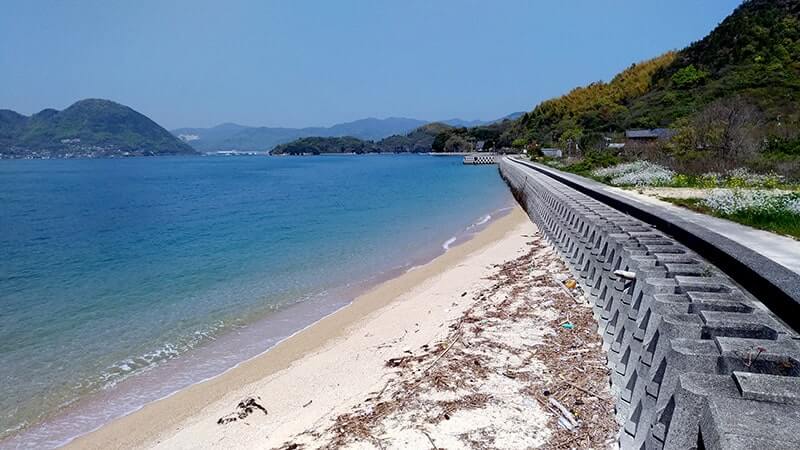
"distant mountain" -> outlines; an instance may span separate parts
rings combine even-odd
[[[506,120],[515,120],[523,116],[526,112],[522,111],[518,112],[516,112],[509,114],[498,120],[498,122],[500,122]]]
[[[211,142],[223,140],[239,132],[252,128],[245,126],[232,123],[224,123],[211,128],[182,128],[170,131],[171,133],[183,141],[191,145],[195,141]]]
[[[267,151],[281,144],[305,137],[342,137],[349,136],[364,140],[378,140],[394,134],[404,134],[428,122],[414,119],[392,117],[384,119],[369,118],[335,125],[330,127],[284,128],[280,127],[250,127],[233,124],[225,124],[210,128],[182,128],[171,131],[173,134],[200,151],[232,150],[253,151]]]
[[[514,120],[522,116],[526,112],[514,112],[498,119],[486,121],[482,120],[464,120],[456,118],[440,121],[442,123],[449,125],[453,127],[462,128],[462,127],[469,128],[490,125],[507,120]]]
[[[9,110],[0,110],[0,158],[49,157],[94,157],[195,154],[196,151],[145,116],[128,107],[108,100],[86,99],[77,102],[62,111],[47,109],[28,117]]]
[[[268,151],[279,145],[306,137],[352,137],[367,141],[377,141],[393,136],[402,138],[412,131],[432,122],[407,118],[392,117],[384,119],[368,118],[326,127],[289,128],[281,127],[250,127],[228,123],[209,128],[181,128],[170,131],[175,135],[198,150],[206,152],[222,150],[261,151]],[[434,123],[444,124],[454,127],[472,127],[488,125],[508,119],[515,119],[524,113],[514,113],[493,121],[451,119]]]
[[[454,127],[472,127],[479,126],[490,123],[492,121],[473,120],[464,120],[456,118],[452,119],[448,119],[439,122]]]
[[[232,124],[225,124],[210,128],[180,128],[171,132],[198,151],[207,152],[222,150],[257,151],[267,151],[276,145],[306,136],[315,135],[312,129],[277,128],[267,127],[251,127]],[[316,131],[321,132],[320,128]]]
[[[407,133],[429,122],[415,119],[391,117],[392,118],[382,119],[369,118],[341,124],[335,125],[327,129],[327,133],[319,134],[323,137],[330,136],[351,136],[366,140],[378,140],[392,135]]]
[[[485,145],[494,146],[499,142],[501,135],[514,125],[514,120],[525,113],[514,113],[494,121],[465,121],[458,119],[429,123],[416,128],[408,133],[389,136],[377,141],[368,141],[350,137],[341,138],[329,137],[300,138],[275,147],[270,153],[274,155],[289,154],[356,153],[380,152],[385,153],[410,153],[460,151],[470,150],[478,141],[483,141]],[[454,138],[453,142],[448,144],[449,138]],[[472,123],[480,124],[468,127]]]

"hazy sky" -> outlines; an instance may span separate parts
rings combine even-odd
[[[704,36],[739,4],[741,0],[395,0],[173,1],[169,0],[83,1],[4,0],[0,5],[0,105],[29,115],[46,107],[63,108],[83,97],[107,98],[129,105],[169,128],[234,122],[250,125],[287,126],[326,125],[366,117],[404,116],[431,120],[452,118],[493,119],[511,112],[531,109],[540,101],[563,93],[575,86],[610,77],[631,63],[682,47]]]

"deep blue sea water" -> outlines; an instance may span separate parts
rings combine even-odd
[[[350,301],[359,290],[433,257],[457,236],[460,240],[513,202],[494,166],[463,166],[459,157],[383,156],[138,158],[134,159],[0,161],[0,445],[10,445],[53,446],[177,389],[219,373],[263,351],[281,339]]]

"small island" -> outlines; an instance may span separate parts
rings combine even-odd
[[[0,110],[0,159],[28,159],[117,157],[173,155],[194,155],[198,152],[147,117],[131,108],[109,100],[97,99],[86,99],[77,102],[62,111],[47,109],[28,117],[11,110]]]
[[[440,122],[436,122],[424,125],[404,135],[393,135],[377,141],[362,140],[351,136],[345,137],[315,137],[298,139],[288,143],[276,146],[269,154],[276,155],[297,155],[387,153],[459,153],[504,148],[509,149],[513,142],[513,137],[510,133],[515,121],[507,117],[494,122],[469,128],[465,127],[456,127]]]

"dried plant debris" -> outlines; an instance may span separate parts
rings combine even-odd
[[[218,419],[217,424],[222,425],[244,419],[257,410],[262,411],[266,416],[268,412],[258,401],[262,400],[258,397],[247,397],[238,403],[235,411]]]
[[[306,448],[303,444],[293,443],[287,443],[285,444],[278,449],[281,450],[301,450],[305,448]]]
[[[615,440],[617,429],[608,387],[608,369],[590,306],[583,298],[579,286],[563,283],[572,279],[566,267],[541,237],[536,234],[528,244],[530,248],[523,256],[498,266],[488,287],[472,295],[473,303],[450,327],[447,337],[439,342],[387,360],[385,366],[393,375],[380,392],[373,392],[351,411],[334,418],[330,426],[301,434],[282,448],[401,448],[608,448]]]

